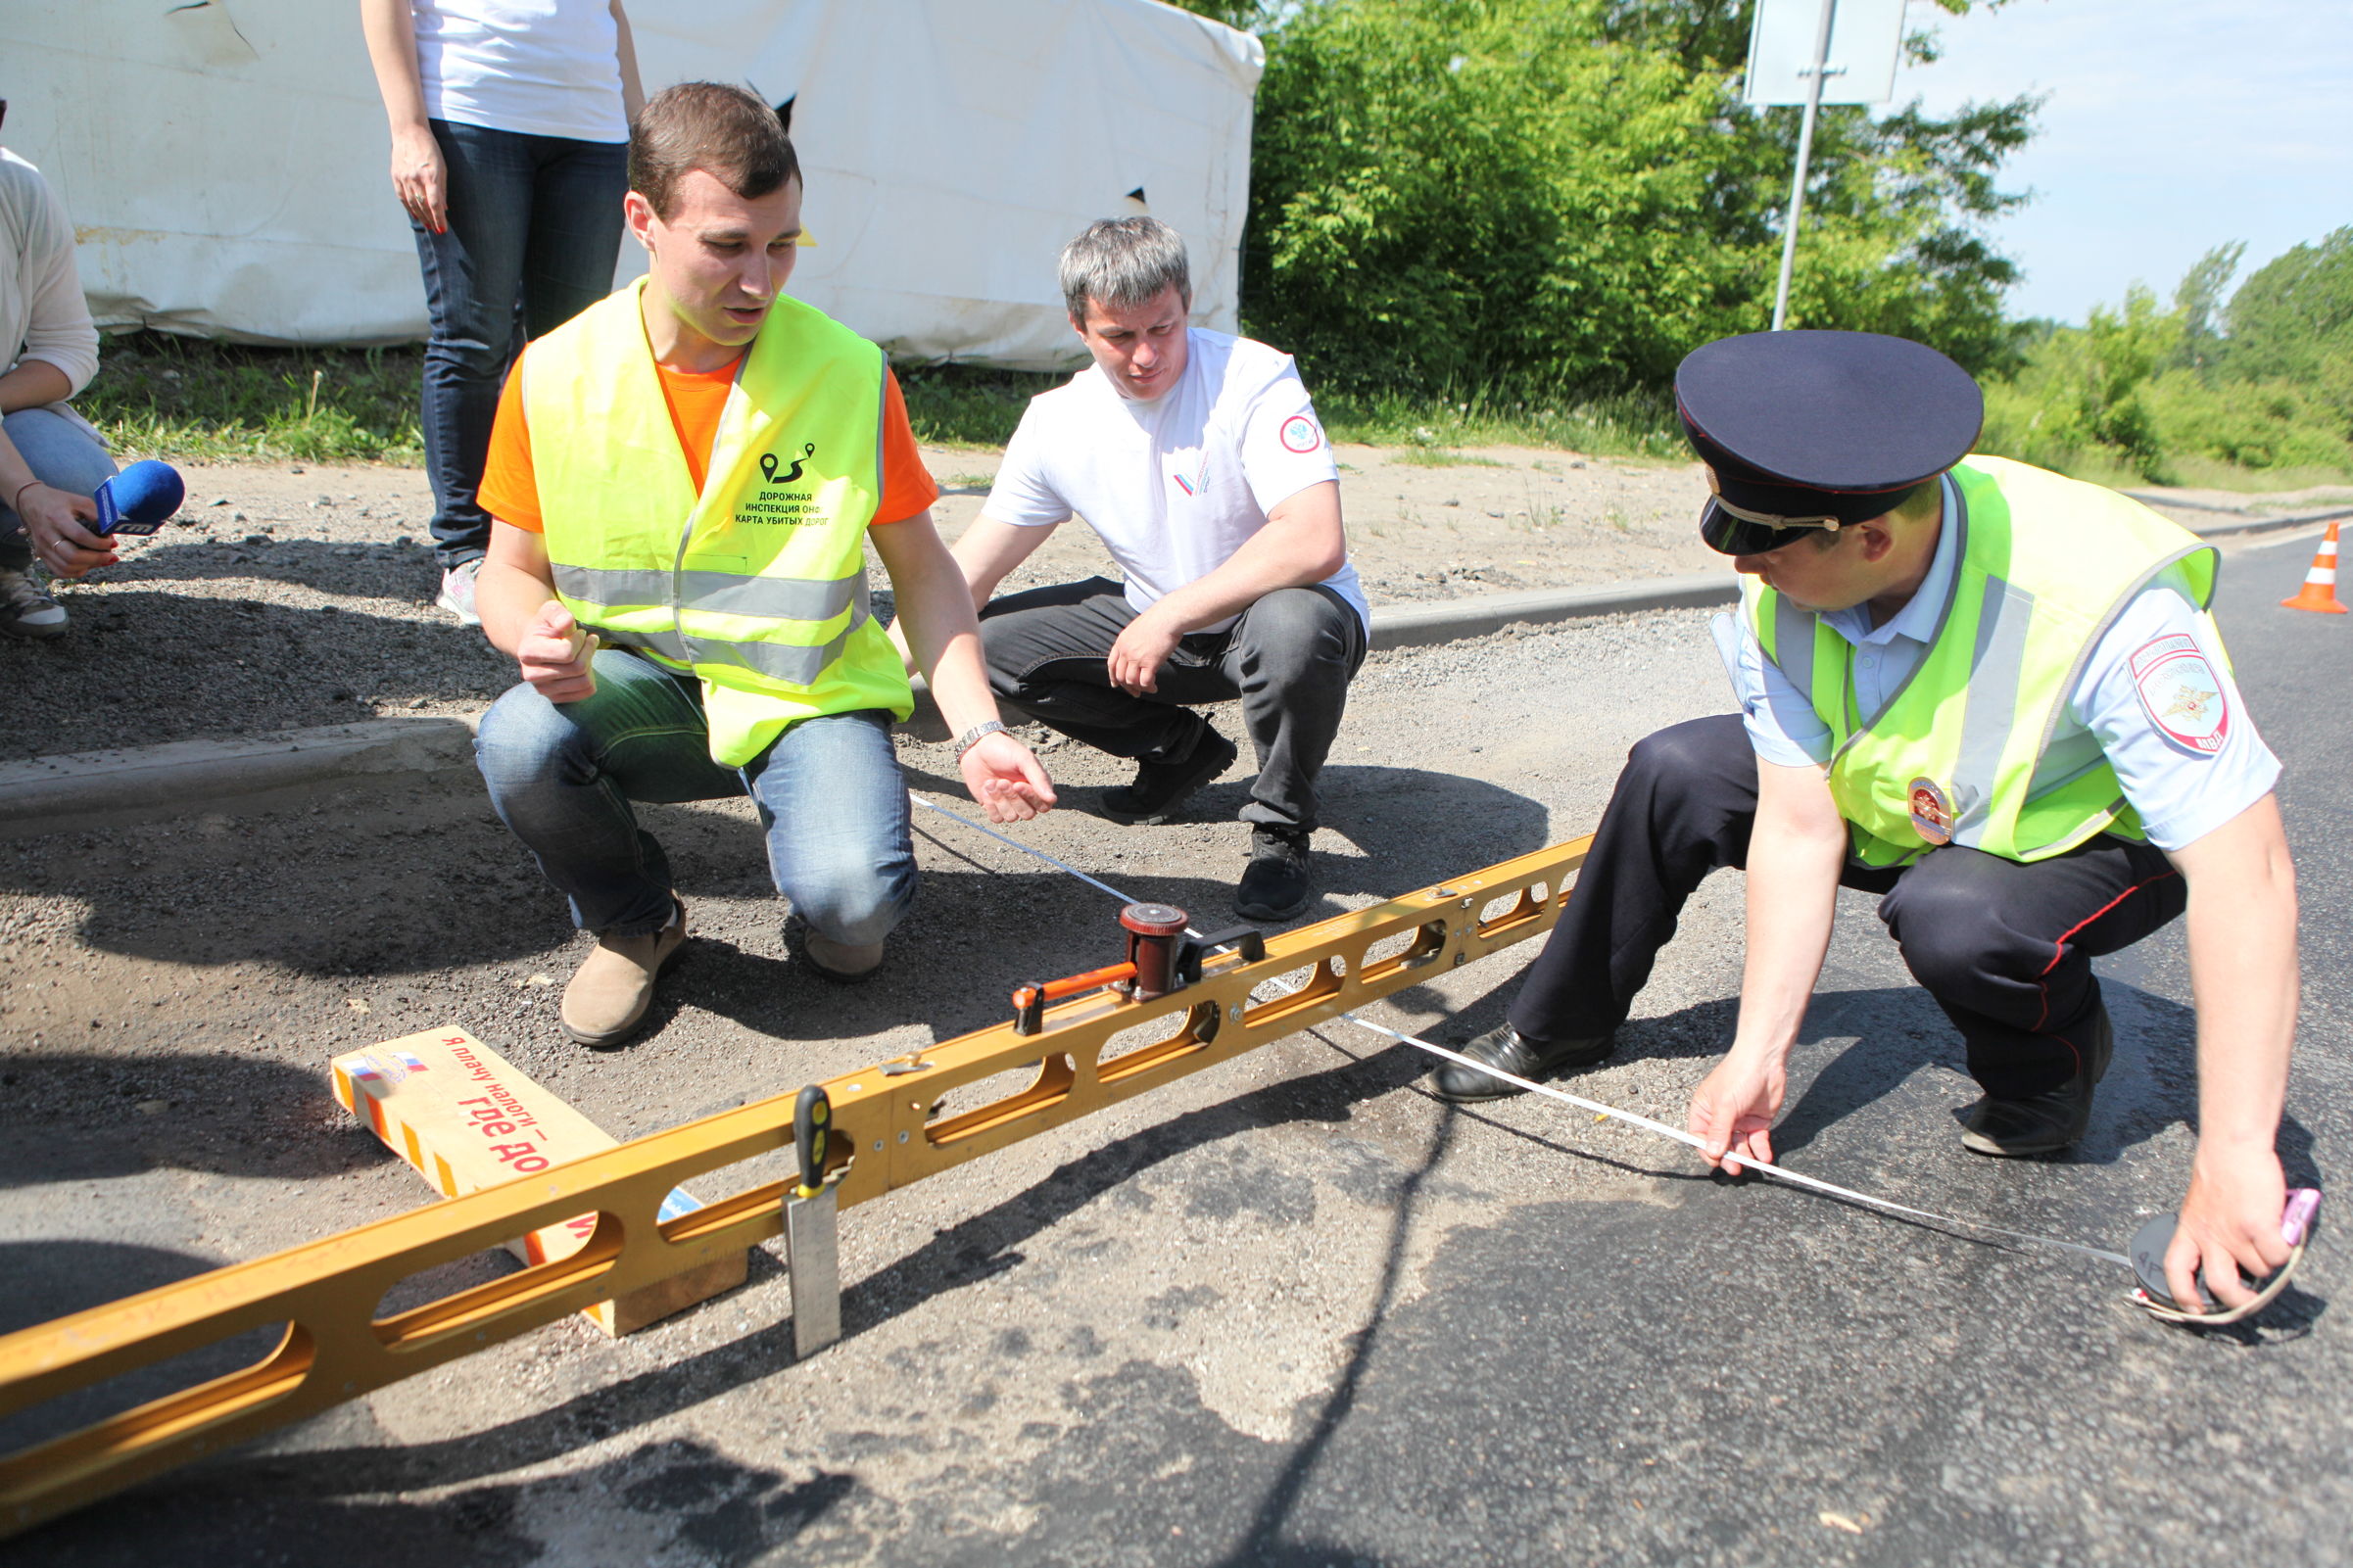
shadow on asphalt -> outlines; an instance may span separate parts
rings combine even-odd
[[[230,1053],[209,1052],[150,1060],[35,1050],[7,1056],[8,1097],[0,1114],[0,1190],[122,1177],[164,1167],[227,1175],[307,1178],[332,1176],[382,1164],[394,1158],[372,1135],[348,1119],[323,1132],[318,1124],[324,1074]],[[234,1110],[227,1121],[189,1113],[208,1104]],[[160,1103],[164,1114],[144,1117],[133,1106]]]
[[[1981,1092],[1967,1078],[1962,1038],[1924,989],[1906,986],[1817,993],[1809,1009],[1801,1046],[1852,1035],[1852,1041],[1821,1069],[1788,1107],[1774,1130],[1775,1148],[1785,1157],[1808,1146],[1829,1127],[1899,1090],[1924,1066],[1942,1067],[1952,1074],[1955,1118]],[[2191,1009],[2108,975],[2102,989],[2117,1022],[2116,1059],[2095,1096],[2090,1128],[2066,1164],[2112,1165],[2129,1150],[2179,1124],[2194,1124],[2196,1108],[2195,1015]],[[2312,1133],[2290,1114],[2281,1123],[2277,1146],[2289,1185],[2318,1185]]]
[[[7,1334],[202,1274],[221,1266],[221,1261],[144,1245],[76,1239],[0,1242],[0,1334]],[[0,1457],[141,1404],[255,1363],[276,1347],[283,1326],[249,1331],[0,1418]]]
[[[1555,833],[1543,803],[1485,781],[1425,769],[1373,765],[1331,765],[1320,778],[1322,817],[1313,858],[1315,895],[1307,909],[1285,926],[1303,925],[1340,912],[1339,897],[1391,898],[1574,836],[1584,829]],[[1228,826],[1232,833],[1234,878],[1238,878],[1248,850],[1248,827],[1238,816],[1250,799],[1250,778],[1208,785],[1187,801],[1180,823]],[[962,780],[907,766],[908,786],[947,798],[949,809],[979,821],[979,809],[966,799]],[[1188,909],[1225,924],[1233,883],[1203,880]],[[1057,811],[1097,817],[1099,789],[1073,786]],[[955,824],[919,810],[917,829],[955,831]],[[1099,865],[1079,868],[1117,884],[1120,879]],[[1106,822],[1103,831],[1116,836],[1128,831]],[[1335,846],[1342,841],[1361,852],[1353,854]],[[1136,832],[1139,841],[1148,841],[1149,829]],[[1235,728],[1230,714],[1223,728]],[[1051,771],[1055,753],[1044,758]]]
[[[1420,1053],[1397,1047],[1307,1076],[1278,1083],[1136,1132],[1070,1162],[1033,1186],[936,1234],[931,1242],[845,1289],[842,1304],[843,1334],[855,1337],[932,1299],[1020,1264],[1021,1245],[1137,1174],[1190,1150],[1265,1127],[1307,1121],[1341,1123],[1355,1104],[1386,1093],[1422,1071]],[[509,1422],[443,1441],[391,1448],[371,1446],[226,1458],[203,1467],[206,1488],[216,1498],[263,1493],[310,1506],[352,1492],[380,1493],[447,1486],[560,1457],[581,1446],[651,1424],[792,1361],[792,1324],[787,1318],[659,1368],[642,1372]],[[1402,1205],[1381,1301],[1393,1295],[1410,1204]],[[1456,1117],[1448,1117],[1423,1164],[1406,1176],[1399,1191],[1411,1193],[1442,1150]],[[192,1483],[164,1481],[140,1494],[142,1514],[150,1502],[169,1507],[168,1495]],[[755,1278],[775,1276],[780,1267],[764,1249],[752,1250]],[[1328,1405],[1325,1429],[1345,1411]]]
[[[252,1563],[262,1543],[273,1561],[312,1563],[446,1563],[506,1568],[552,1560],[625,1562],[627,1555],[552,1558],[541,1539],[565,1494],[614,1498],[655,1523],[654,1534],[702,1562],[743,1565],[792,1540],[861,1490],[853,1474],[822,1470],[798,1481],[777,1470],[735,1462],[696,1441],[668,1438],[561,1477],[483,1486],[444,1498],[359,1499],[283,1490],[300,1479],[265,1459],[248,1467],[206,1466],[178,1473],[138,1492],[135,1527],[119,1510],[93,1509],[63,1517],[16,1543],[0,1544],[0,1563],[38,1562],[45,1568],[120,1563],[138,1543],[153,1544],[175,1568],[221,1568]],[[233,1535],[218,1528],[224,1502],[232,1497],[245,1509],[246,1527]],[[388,1450],[355,1450],[363,1465],[377,1462]],[[628,1544],[606,1542],[605,1550],[625,1554]]]

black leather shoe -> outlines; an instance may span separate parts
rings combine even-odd
[[[1251,859],[1238,883],[1233,907],[1236,913],[1249,920],[1274,922],[1285,921],[1303,911],[1310,899],[1309,833],[1262,827],[1253,829]]]
[[[1609,1057],[1614,1047],[1614,1034],[1546,1043],[1527,1040],[1506,1023],[1462,1047],[1460,1054],[1523,1078],[1539,1080],[1561,1070],[1591,1067]],[[1433,1076],[1433,1091],[1441,1098],[1461,1104],[1512,1097],[1526,1091],[1489,1074],[1451,1061],[1441,1063]]]
[[[1136,777],[1129,784],[1104,790],[1099,800],[1103,816],[1123,825],[1150,825],[1168,822],[1187,798],[1223,773],[1239,756],[1236,745],[1205,723],[1200,737],[1179,762],[1139,761]]]
[[[2018,1101],[1983,1097],[1963,1114],[1962,1144],[1970,1151],[1997,1158],[2033,1158],[2056,1156],[2070,1151],[2087,1130],[2095,1087],[2109,1066],[2113,1042],[2110,1021],[2103,1005],[2093,1018],[2089,1061],[2064,1085]]]

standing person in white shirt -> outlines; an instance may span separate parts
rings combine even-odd
[[[475,580],[491,538],[491,521],[477,498],[502,385],[521,342],[544,335],[610,293],[620,245],[629,124],[643,101],[632,37],[621,0],[360,0],[363,31],[391,129],[391,180],[415,235],[430,321],[422,382],[422,436],[436,508],[431,526],[444,575],[439,605],[472,626]]]
[[[1159,219],[1135,217],[1094,223],[1063,250],[1059,275],[1071,322],[1095,362],[1066,385],[1036,397],[1023,417],[983,512],[953,547],[975,598],[995,694],[1067,736],[1139,764],[1132,784],[1103,792],[1103,814],[1122,824],[1163,823],[1237,759],[1237,749],[1197,707],[1238,699],[1260,768],[1241,817],[1252,825],[1251,855],[1233,905],[1246,919],[1288,920],[1309,902],[1309,839],[1318,823],[1316,782],[1343,715],[1348,685],[1367,652],[1368,611],[1346,549],[1334,457],[1290,357],[1254,341],[1189,326],[1190,279],[1181,237]],[[1082,516],[1125,574],[1125,585],[1100,577],[989,599],[998,583],[1064,521]]]
[[[68,613],[37,585],[30,570],[36,555],[54,575],[72,578],[116,559],[111,541],[84,527],[98,515],[91,495],[117,470],[103,441],[68,401],[91,380],[98,367],[98,336],[77,279],[73,229],[62,202],[32,165],[0,148],[0,232],[13,242],[0,256],[0,634],[26,641],[56,638],[69,631]]]

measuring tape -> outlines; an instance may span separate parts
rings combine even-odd
[[[2302,1259],[2320,1194],[2308,1188],[2291,1194],[2282,1231],[2294,1226],[2293,1248],[2288,1261],[2265,1280],[2245,1282],[2260,1293],[2258,1300],[2227,1315],[2209,1302],[2209,1314],[2178,1311],[2163,1290],[2161,1267],[2152,1297],[2144,1241],[2136,1238],[2136,1256],[1910,1206],[1816,1178],[1776,1164],[1742,1157],[1727,1162],[1801,1188],[1877,1211],[2019,1243],[2077,1255],[2139,1271],[2141,1286],[2127,1297],[2164,1320],[2190,1323],[2234,1321],[2276,1299]],[[1441,1059],[1467,1066],[1526,1092],[1574,1107],[1696,1148],[1705,1149],[1704,1141],[1690,1131],[1549,1085],[1531,1081],[1424,1039],[1344,1012],[1340,1019]],[[971,820],[910,791],[909,798],[917,805],[1016,849],[1129,905],[1139,902],[1119,889],[1027,843]],[[2161,1216],[2142,1229],[2144,1239],[2162,1223],[2170,1240],[2171,1216]]]

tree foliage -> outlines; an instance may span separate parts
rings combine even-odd
[[[1193,8],[1258,15],[1270,56],[1259,104],[1243,278],[1250,329],[1303,356],[1323,385],[1394,391],[1543,386],[1596,393],[1658,389],[1692,346],[1768,323],[1799,115],[1738,105],[1750,14],[1749,0],[1305,0],[1279,7],[1202,0]],[[1792,309],[1792,324],[1892,331],[1935,344],[1977,369],[2001,363],[2011,340],[1998,302],[2015,269],[1985,241],[1980,225],[2021,200],[1996,188],[1998,163],[2030,135],[2034,102],[2023,99],[1935,119],[1914,107],[1875,120],[1860,108],[1825,109],[1817,128]]]
[[[2255,272],[2231,300],[2228,312],[2231,333],[2226,363],[2235,373],[2250,379],[2277,378],[2309,387],[2341,414],[2348,435],[2353,435],[2353,226],[2339,228],[2318,242],[2295,247]]]
[[[2216,248],[2188,269],[2167,311],[2144,285],[2130,288],[2120,309],[2093,308],[2085,328],[2057,328],[2031,345],[2014,379],[1991,387],[1984,449],[2067,471],[2116,468],[2153,482],[2174,482],[2188,464],[2226,465],[2235,469],[2353,472],[2353,229],[2341,229],[2316,244],[2297,247],[2255,272],[2224,306],[2223,296],[2245,249],[2239,242]]]

